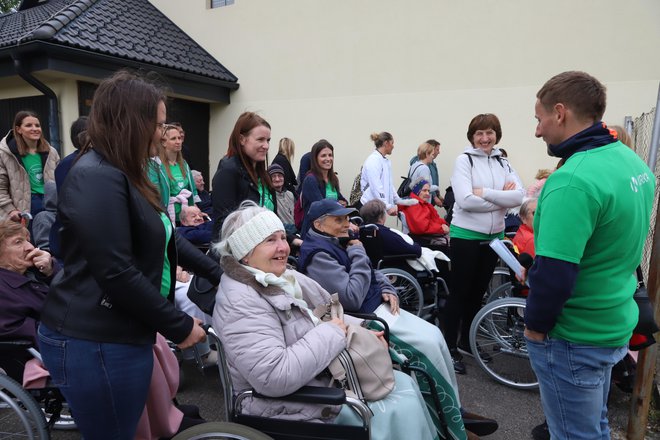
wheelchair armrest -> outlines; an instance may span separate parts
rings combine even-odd
[[[346,396],[344,390],[340,388],[336,388],[309,386],[303,386],[300,389],[293,393],[285,396],[273,397],[263,395],[253,390],[252,395],[259,398],[283,400],[288,401],[309,403],[318,404],[341,405],[346,402]]]
[[[6,341],[0,341],[0,350],[4,349],[8,350],[10,349],[12,350],[22,348],[26,349],[32,347],[33,343],[29,340],[10,340]]]
[[[397,254],[395,255],[391,255],[383,256],[382,261],[398,260],[405,259],[415,259],[420,258],[415,254]]]

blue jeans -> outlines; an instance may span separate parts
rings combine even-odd
[[[77,339],[60,334],[41,324],[38,331],[39,345],[44,364],[48,370],[54,385],[60,389],[70,407],[72,413],[83,437],[87,439],[130,440],[134,439],[137,425],[144,408],[150,383],[153,366],[153,350],[150,344],[136,345],[108,343]]]
[[[600,347],[577,344],[547,336],[543,342],[527,340],[527,346],[532,367],[539,381],[542,404],[552,439],[604,440],[611,438],[607,417],[607,400],[609,391],[612,367],[626,355],[627,347]]]

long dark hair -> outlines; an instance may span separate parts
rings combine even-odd
[[[21,156],[26,156],[29,152],[29,148],[22,136],[18,133],[16,129],[21,126],[24,119],[28,117],[33,117],[39,120],[39,116],[34,112],[30,110],[23,110],[18,112],[15,116],[13,124],[13,129],[18,151]],[[41,136],[37,143],[37,152],[49,152],[49,145],[46,141],[43,135],[43,126]]]
[[[326,182],[323,173],[318,163],[318,157],[322,150],[328,148],[333,152],[333,158],[334,156],[334,148],[327,140],[321,139],[313,145],[311,152],[310,171],[320,182]],[[329,183],[339,192],[339,181],[334,171],[334,159],[333,161],[333,165],[328,172],[327,178]]]
[[[80,155],[92,148],[104,157],[111,164],[125,173],[129,180],[156,210],[161,211],[159,192],[146,176],[152,140],[157,126],[157,115],[159,103],[167,101],[164,93],[155,85],[143,78],[127,71],[120,71],[103,81],[95,92],[89,116],[87,129],[88,139]]]
[[[245,154],[241,145],[240,140],[240,136],[246,136],[255,128],[259,126],[264,126],[271,130],[270,124],[267,121],[257,114],[253,112],[244,112],[237,120],[230,136],[229,141],[228,150],[226,156],[229,157],[237,156],[246,170],[254,184],[258,184],[259,178],[264,185],[272,189],[272,185],[269,174],[267,172],[266,161],[257,162],[253,168],[253,160]]]

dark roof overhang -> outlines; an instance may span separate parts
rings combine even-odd
[[[229,103],[230,99],[229,95],[230,91],[238,89],[239,84],[179,70],[114,56],[40,40],[32,40],[19,45],[0,48],[0,77],[15,76],[16,72],[13,59],[20,59],[24,66],[32,73],[43,71],[56,72],[80,77],[93,82],[98,82],[122,68],[126,68],[148,72],[153,71],[160,75],[173,94],[208,102]]]

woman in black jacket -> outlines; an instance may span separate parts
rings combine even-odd
[[[157,331],[184,349],[205,338],[199,321],[175,309],[173,302],[176,268],[180,264],[213,277],[219,283],[219,270],[212,260],[204,257],[189,243],[176,237],[172,224],[160,205],[158,192],[146,177],[148,158],[155,154],[166,118],[165,97],[155,86],[128,72],[120,72],[101,83],[95,94],[89,117],[88,141],[60,190],[59,211],[64,268],[54,279],[43,310],[38,336],[43,359],[55,386],[59,387],[76,418],[82,437],[98,439],[134,438],[137,424],[144,407],[153,367],[152,347]]]
[[[268,122],[254,112],[246,112],[240,115],[229,138],[229,144],[226,156],[220,161],[212,182],[212,196],[214,228],[213,235],[213,241],[218,241],[224,219],[240,205],[245,200],[250,200],[272,211],[277,213],[277,199],[267,169],[266,161],[271,135],[271,128]]]

